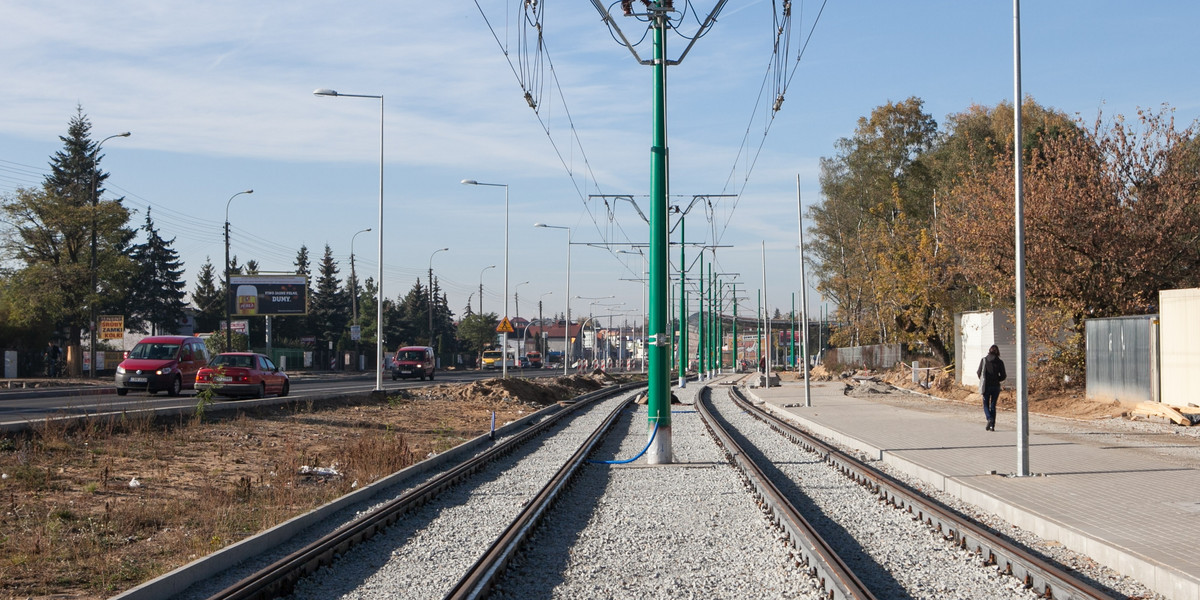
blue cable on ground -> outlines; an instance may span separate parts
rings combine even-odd
[[[655,426],[651,436],[646,446],[635,456],[626,460],[604,460],[602,461],[590,460],[586,462],[594,464],[626,464],[634,461],[641,457],[647,451],[654,440],[659,426],[658,421],[655,421]]]

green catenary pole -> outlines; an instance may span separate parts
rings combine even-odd
[[[732,333],[733,342],[732,347],[732,367],[735,373],[739,370],[738,359],[737,353],[740,342],[738,335],[738,307],[737,300],[736,283],[732,283],[733,299],[733,310]]]
[[[687,353],[688,342],[687,325],[686,265],[685,260],[685,247],[686,242],[685,229],[686,216],[681,215],[680,222],[681,237],[680,248],[680,282],[679,305],[679,317],[678,321],[679,331],[679,336],[677,357],[678,367],[678,384],[681,389],[686,387]]]
[[[718,342],[717,346],[718,358],[718,371],[723,372],[724,366],[724,343],[725,337],[723,312],[724,308],[723,295],[723,282],[718,282],[717,307],[717,319],[718,333],[717,338]]]
[[[698,377],[700,381],[704,381],[707,371],[705,359],[707,336],[704,317],[705,313],[705,300],[706,300],[704,283],[705,279],[703,249],[699,255],[700,261],[699,293],[698,314],[697,324],[698,326],[697,345]]]
[[[650,263],[650,326],[652,333],[649,358],[651,367],[648,376],[648,429],[654,437],[647,454],[648,464],[668,464],[673,462],[671,438],[670,397],[670,350],[666,319],[669,278],[668,266],[669,236],[667,212],[668,186],[668,153],[666,119],[666,30],[668,26],[665,0],[657,0],[652,9],[654,13],[653,34],[654,38],[652,142],[650,155],[651,168],[650,237],[649,241]]]

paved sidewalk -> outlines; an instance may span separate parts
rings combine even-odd
[[[971,419],[966,413],[926,412],[844,395],[841,382],[813,382],[810,387],[811,407],[804,407],[804,383],[783,382],[782,387],[748,389],[752,396],[814,432],[866,453],[895,468],[1038,535],[1060,543],[1140,582],[1172,600],[1200,600],[1200,469],[1157,458],[1144,448],[1083,443],[1068,435],[1040,432],[1031,423],[1029,449],[1030,477],[1012,477],[1018,466],[1015,414],[1001,413],[994,432],[985,432],[982,410]]]

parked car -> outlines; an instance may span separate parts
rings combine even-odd
[[[529,368],[543,368],[542,356],[540,352],[536,351],[531,351],[526,354],[529,364]]]
[[[521,369],[531,368],[531,362],[527,357],[523,356],[519,360],[519,365]]]
[[[182,389],[194,387],[197,372],[208,363],[209,355],[202,339],[189,336],[154,336],[144,338],[136,344],[117,367],[115,377],[117,395],[126,395],[129,390],[147,391],[150,395],[165,389],[170,396],[178,396]]]
[[[240,352],[220,353],[196,373],[195,386],[197,390],[210,390],[219,396],[245,396],[261,398],[269,394],[276,394],[281,397],[289,395],[290,389],[290,380],[287,374],[279,369],[267,356],[258,353]]]
[[[395,353],[393,359],[392,380],[405,379],[416,377],[423,381],[427,378],[433,380],[436,365],[434,351],[431,347],[409,346],[398,349]]]

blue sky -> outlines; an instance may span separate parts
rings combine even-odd
[[[469,300],[476,309],[482,270],[485,311],[499,311],[503,286],[504,189],[460,185],[462,179],[509,184],[509,290],[520,294],[520,316],[535,317],[539,298],[547,314],[563,311],[566,232],[532,227],[535,221],[574,228],[571,296],[615,296],[620,308],[589,307],[587,300],[573,300],[573,314],[641,313],[641,258],[581,244],[646,243],[646,227],[626,201],[609,210],[589,194],[631,194],[648,213],[651,72],[612,38],[590,2],[546,2],[543,17],[548,62],[542,60],[540,113],[531,111],[493,30],[516,65],[521,58],[515,2],[479,1],[492,30],[473,2],[115,2],[91,3],[0,0],[0,72],[5,73],[6,93],[0,96],[0,194],[39,184],[78,104],[93,123],[93,140],[128,130],[133,136],[104,143],[109,197],[124,196],[140,225],[147,209],[186,263],[189,292],[206,256],[221,264],[226,201],[238,191],[256,190],[231,202],[232,253],[269,271],[289,271],[299,246],[306,244],[315,263],[328,243],[345,277],[354,233],[377,226],[380,113],[378,100],[314,97],[314,88],[384,96],[384,287],[389,298],[405,293],[432,262],[457,314]],[[687,218],[688,241],[719,242],[717,270],[737,274],[752,303],[763,282],[761,243],[765,245],[769,307],[787,310],[800,285],[795,179],[799,174],[804,205],[819,202],[819,159],[833,155],[836,140],[852,134],[856,120],[884,102],[918,96],[938,121],[975,103],[989,105],[1012,99],[1012,2],[838,2],[819,3],[795,1],[790,52],[784,62],[792,76],[782,108],[771,121],[760,92],[771,61],[772,1],[728,2],[718,23],[667,76],[672,203],[689,202],[692,194],[739,194],[738,200],[715,200],[711,223],[697,208]],[[1200,46],[1193,35],[1200,8],[1191,3],[1058,1],[1022,5],[1022,76],[1025,95],[1088,121],[1169,103],[1181,125],[1200,117]],[[356,268],[363,279],[378,272],[375,231],[355,238]],[[641,37],[642,24],[617,15],[618,26],[630,37]],[[686,41],[672,36],[667,53],[676,58]],[[800,64],[795,54],[812,31]],[[704,15],[712,4],[694,5]]]

